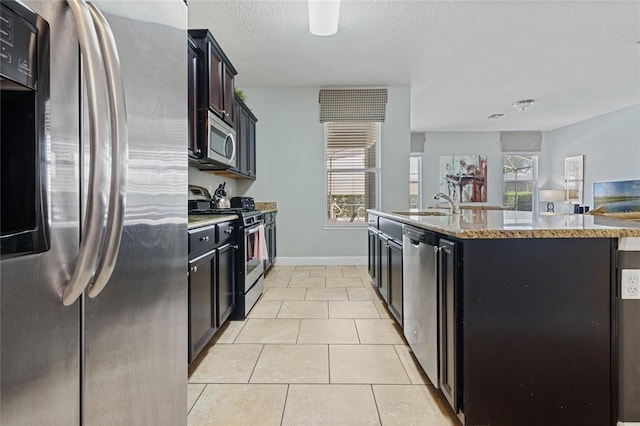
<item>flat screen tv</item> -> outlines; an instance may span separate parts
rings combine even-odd
[[[604,206],[605,212],[613,213],[628,212],[640,212],[640,180],[626,180],[628,181],[598,182],[594,182],[594,207]]]

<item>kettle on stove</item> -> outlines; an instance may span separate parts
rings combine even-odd
[[[216,208],[224,209],[225,208],[230,208],[230,202],[227,196],[227,192],[225,190],[226,182],[219,185],[219,187],[215,190],[213,195],[212,200]]]

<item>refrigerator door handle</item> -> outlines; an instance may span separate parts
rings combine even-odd
[[[108,135],[107,120],[108,108],[105,97],[100,93],[97,80],[101,70],[102,62],[98,40],[89,11],[84,0],[67,0],[74,19],[81,51],[86,87],[90,132],[90,162],[86,209],[77,262],[69,282],[65,285],[62,300],[65,307],[73,304],[82,293],[94,275],[100,252],[102,235],[103,219],[106,213],[106,192],[104,186],[108,179],[105,158],[108,158]]]
[[[104,62],[108,93],[111,122],[111,177],[108,214],[102,255],[91,286],[88,289],[88,296],[93,299],[102,291],[109,281],[114,269],[121,242],[127,189],[126,187],[128,163],[128,135],[125,96],[122,79],[121,68],[117,47],[112,31],[107,21],[100,11],[92,4],[88,2],[88,7],[92,16],[97,33]]]

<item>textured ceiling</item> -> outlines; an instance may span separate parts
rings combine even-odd
[[[640,103],[640,11],[640,1],[493,1],[342,1],[338,34],[327,37],[317,37],[308,33],[307,1],[221,1],[189,0],[189,28],[209,28],[238,71],[236,87],[332,87],[411,86],[411,131],[461,131],[550,130]],[[517,112],[510,106],[515,100],[534,98],[537,102],[526,112]],[[492,120],[485,118],[494,113],[506,113],[502,119]]]

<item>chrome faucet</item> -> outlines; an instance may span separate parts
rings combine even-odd
[[[439,192],[434,195],[434,200],[443,199],[448,202],[452,214],[456,214],[460,213],[460,210],[457,202],[455,201],[450,197],[446,194]],[[454,196],[455,198],[455,193]]]

